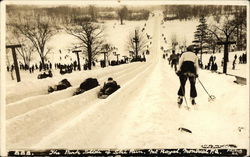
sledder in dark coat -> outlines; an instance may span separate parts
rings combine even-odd
[[[61,80],[59,83],[57,83],[59,84],[52,87],[53,86],[49,86],[48,91],[48,93],[51,93],[55,91],[67,89],[68,87],[72,87],[71,86],[70,82],[66,79]]]
[[[103,88],[101,89],[98,95],[98,97],[106,97],[110,95],[120,88],[120,84],[119,86],[116,81],[112,80],[114,79],[110,77],[109,79],[108,77],[108,81],[105,83],[104,84]]]
[[[73,95],[77,95],[82,93],[88,90],[95,88],[95,87],[99,86],[98,80],[95,78],[86,78],[88,79],[84,80],[85,81],[81,83],[79,88],[77,88],[77,89],[74,93]]]
[[[41,79],[49,77],[53,77],[53,75],[50,69],[48,72],[48,75],[45,71],[43,74],[39,74],[37,78],[40,79]]]

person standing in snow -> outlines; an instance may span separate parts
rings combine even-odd
[[[171,54],[169,59],[171,63],[171,68],[175,67],[174,68],[176,72],[177,69],[177,63],[178,57],[176,53],[175,55],[175,50],[172,50],[172,54]]]
[[[189,80],[191,89],[190,92],[191,101],[192,105],[194,105],[196,104],[195,99],[196,96],[197,98],[197,93],[195,85],[196,78],[198,77],[198,58],[195,53],[194,49],[194,45],[191,45],[187,47],[187,51],[182,54],[179,60],[179,64],[176,73],[179,77],[180,81],[180,87],[178,91],[178,104],[182,104],[184,95],[185,95],[185,85],[188,78]]]
[[[236,59],[234,59],[232,66],[232,70],[235,70]]]

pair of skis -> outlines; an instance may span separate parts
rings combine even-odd
[[[208,98],[208,102],[211,102],[215,100],[217,98],[213,95],[210,95],[202,83],[198,77],[197,77],[199,82],[202,86],[205,91],[208,95],[209,97]],[[190,110],[190,106],[188,104],[185,96],[184,95],[185,105],[186,103],[185,108],[188,110]],[[197,106],[195,103],[194,106],[192,103],[192,107],[193,105],[195,109],[197,110]],[[180,103],[178,102],[179,109],[181,106],[182,102]],[[182,87],[181,87],[183,94],[184,92],[184,91]]]
[[[190,110],[193,106],[196,111],[197,109],[197,104],[192,105],[192,107],[190,107],[190,106],[187,102],[186,98],[184,96],[185,104],[184,108],[187,110]],[[178,101],[178,107],[181,108],[182,104],[183,103],[179,103]]]

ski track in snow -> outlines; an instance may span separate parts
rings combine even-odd
[[[74,86],[67,89],[61,91],[57,91],[52,93],[48,95],[40,95],[26,98],[21,100],[14,103],[8,104],[6,109],[7,111],[7,119],[15,117],[17,115],[22,114],[33,109],[36,109],[41,106],[43,107],[52,103],[55,102],[59,101],[63,99],[63,101],[67,100],[67,98],[71,98],[73,94],[73,93],[79,86],[78,84],[76,87]],[[139,64],[136,69],[135,69],[134,65],[130,67],[123,69],[124,70],[117,69],[111,72],[114,73],[115,73],[116,77],[114,78],[119,78],[123,77],[127,75],[131,72],[140,70],[142,68],[146,68],[144,67],[145,65],[143,64]],[[100,85],[101,85],[106,81],[107,77],[110,72],[109,72],[102,74],[98,79]],[[89,92],[90,91],[86,91],[84,94]]]
[[[239,98],[247,98],[248,94],[247,87],[233,84],[234,77],[220,75],[201,70],[199,75],[200,79],[211,94],[216,95],[216,100],[211,103],[207,102],[208,97],[198,81],[196,82],[198,95],[197,99],[198,105],[198,109],[193,108],[189,111],[185,110],[183,106],[185,101],[180,109],[177,106],[177,91],[179,87],[179,79],[169,65],[167,61],[161,58],[160,47],[160,26],[161,16],[156,16],[151,19],[151,23],[147,24],[154,28],[153,37],[153,44],[151,48],[151,58],[147,59],[147,63],[136,63],[106,68],[95,72],[94,70],[84,75],[84,77],[96,77],[101,85],[106,81],[107,77],[112,76],[122,86],[119,90],[106,99],[96,99],[100,87],[95,88],[82,94],[72,97],[72,94],[83,80],[81,78],[75,77],[80,73],[62,76],[56,80],[50,80],[40,88],[36,89],[32,91],[17,95],[7,95],[7,147],[9,150],[14,149],[40,149],[63,148],[67,149],[118,148],[177,148],[181,147],[188,148],[200,148],[202,144],[235,144],[240,148],[249,148],[248,142],[249,140],[249,127],[247,115],[249,115],[248,100]],[[46,86],[55,82],[66,76],[73,86],[65,90],[48,94],[44,93]],[[177,131],[180,126],[191,130],[193,134]],[[189,95],[189,83],[187,82],[186,90]],[[245,127],[241,132],[237,131],[238,127]],[[191,104],[187,95],[187,103]],[[218,86],[220,86],[220,90],[216,90]],[[229,86],[234,88],[228,89]],[[21,87],[25,87],[24,83]]]

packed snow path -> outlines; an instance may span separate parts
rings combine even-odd
[[[200,79],[204,82],[206,86],[218,99],[212,103],[207,102],[207,95],[197,81],[198,99],[198,110],[194,110],[188,111],[183,108],[179,109],[176,104],[179,81],[173,70],[169,66],[166,60],[161,59],[160,46],[160,28],[161,16],[155,16],[149,25],[154,28],[153,41],[153,45],[151,51],[151,59],[145,63],[135,63],[127,65],[118,66],[109,70],[103,69],[103,72],[97,77],[101,85],[111,74],[121,86],[119,90],[106,99],[97,99],[98,88],[89,91],[77,96],[71,96],[77,85],[66,90],[47,95],[35,95],[30,97],[23,95],[20,99],[10,103],[7,107],[7,149],[20,149],[24,148],[33,149],[59,148],[80,149],[103,148],[173,148],[177,147],[200,148],[202,144],[235,144],[240,148],[248,148],[248,112],[248,99],[238,100],[242,97],[246,99],[248,95],[246,86],[241,86],[233,84],[233,78],[209,73],[206,71],[200,71]],[[193,134],[177,131],[180,126],[191,130]],[[239,126],[244,128],[240,133],[238,130]],[[187,93],[189,87],[187,82]],[[220,90],[217,90],[220,84]],[[229,89],[229,86],[234,88]]]

